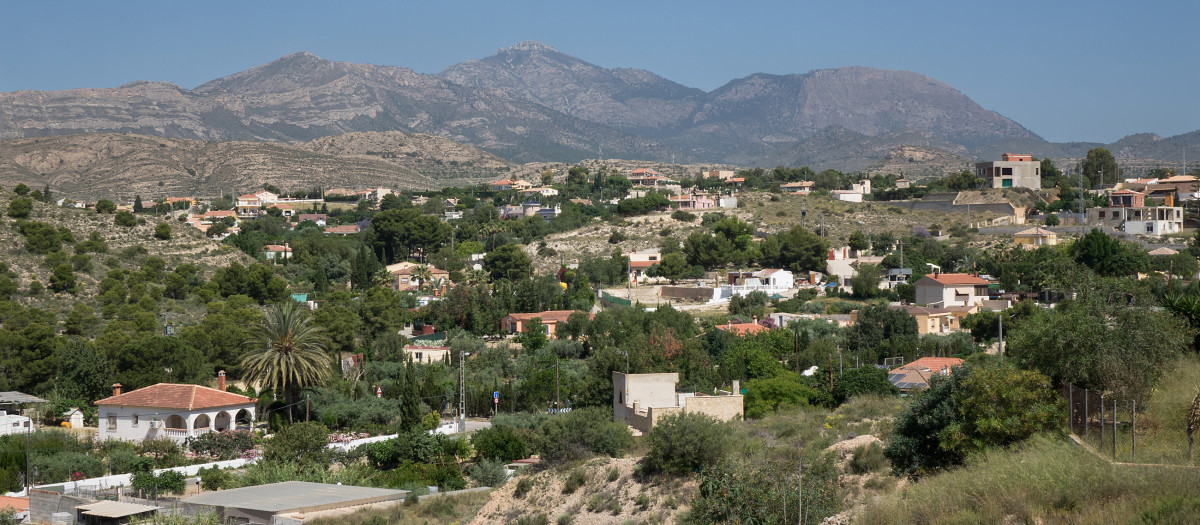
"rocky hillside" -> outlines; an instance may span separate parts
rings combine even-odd
[[[513,95],[530,100],[581,119],[606,124],[623,130],[651,135],[663,135],[686,121],[702,102],[705,93],[701,90],[680,85],[648,71],[637,69],[611,69],[600,67],[562,53],[551,47],[535,42],[523,42],[481,60],[472,60],[455,65],[441,72],[438,77],[456,84],[502,90]]]
[[[77,199],[116,198],[126,201],[139,194],[146,198],[188,195],[215,195],[259,188],[266,182],[287,190],[342,186],[356,188],[381,186],[396,189],[436,189],[445,186],[486,182],[517,168],[514,164],[480,150],[438,137],[388,132],[339,135],[293,145],[249,141],[221,142],[152,137],[132,134],[84,134],[0,141],[0,185],[11,187],[22,182],[36,188],[48,184],[56,191]]]
[[[0,93],[0,138],[38,137],[89,132],[119,132],[214,141],[268,141],[293,143],[346,133],[394,131],[432,135],[471,145],[516,162],[567,161],[601,157],[688,163],[721,163],[764,166],[806,164],[849,171],[866,168],[897,146],[929,146],[973,158],[993,158],[1008,150],[1055,158],[1077,157],[1090,146],[1082,143],[1050,144],[1009,118],[984,108],[949,85],[914,72],[849,67],[786,75],[754,74],[731,82],[709,93],[681,85],[644,70],[600,67],[538,43],[524,42],[489,57],[454,65],[434,76],[399,67],[337,62],[301,52],[188,89],[164,82],[135,82],[115,88]],[[1177,158],[1179,144],[1200,144],[1200,131],[1168,139],[1134,136],[1120,144],[1123,158]]]
[[[944,177],[950,174],[960,172],[964,169],[974,169],[973,162],[969,159],[937,149],[917,146],[902,146],[891,149],[882,160],[868,167],[864,171],[869,174],[897,174],[913,180]]]

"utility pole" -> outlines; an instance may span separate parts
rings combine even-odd
[[[28,422],[29,426],[26,430],[26,466],[25,475],[26,497],[31,497],[29,490],[32,486],[31,452],[31,446],[30,442],[32,433],[34,429],[32,423],[32,419]]]
[[[460,368],[459,372],[460,388],[459,411],[458,420],[458,433],[465,433],[465,358],[466,354],[465,351],[460,350]]]
[[[556,357],[556,387],[555,408],[557,409],[561,408],[560,405],[560,366],[559,368],[560,361],[558,357]]]
[[[802,470],[802,455],[798,459],[798,504],[797,508],[798,520],[798,525],[803,525],[803,509],[802,486],[803,471]]]
[[[631,265],[631,256],[632,252],[630,252],[630,256],[627,256],[627,298],[630,303],[631,307],[633,302],[632,300],[631,281],[632,276]]]
[[[306,412],[305,417],[306,415],[305,420],[306,422],[310,420],[310,394],[306,394],[305,397]]]
[[[1082,165],[1080,162],[1079,166],[1080,188],[1079,205],[1080,221],[1081,225],[1086,223],[1086,217],[1084,213],[1084,193],[1083,172]]]
[[[998,322],[999,338],[999,354],[1002,359],[1004,356],[1004,351],[1003,328],[1003,311],[997,315]]]

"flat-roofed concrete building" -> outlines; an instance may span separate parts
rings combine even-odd
[[[686,412],[707,414],[721,421],[727,421],[743,416],[744,405],[738,381],[734,381],[730,392],[719,391],[716,395],[676,392],[678,373],[627,374],[614,371],[612,376],[614,388],[613,399],[614,421],[623,422],[644,433],[649,431],[660,418],[669,414]]]
[[[1037,190],[1041,189],[1040,163],[1034,162],[1031,155],[1003,153],[1000,161],[976,163],[976,175],[988,181],[986,186],[992,188],[1027,188]]]
[[[269,524],[280,522],[280,518],[290,518],[295,522],[303,522],[303,515],[336,509],[343,509],[393,501],[400,503],[409,491],[295,481],[277,483],[204,493],[185,499],[188,504],[213,507],[220,518],[236,523]]]

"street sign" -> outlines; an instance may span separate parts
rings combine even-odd
[[[493,397],[494,399],[498,399],[499,397],[499,393],[498,391],[494,391],[493,393]]]

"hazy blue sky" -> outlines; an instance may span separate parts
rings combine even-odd
[[[1107,1],[905,2],[887,0],[712,2],[607,1],[374,2],[162,2],[8,2],[2,12],[6,21],[0,35],[0,91],[111,87],[135,80],[169,81],[188,88],[304,49],[333,60],[402,66],[432,74],[463,60],[485,57],[522,40],[536,40],[599,66],[644,68],[687,86],[710,90],[736,78],[759,72],[781,74],[852,65],[915,71],[949,84],[981,104],[1019,122],[1050,141],[1113,141],[1132,133],[1151,132],[1166,136],[1199,129],[1200,39],[1195,28],[1200,5],[1196,0],[1124,2]]]

